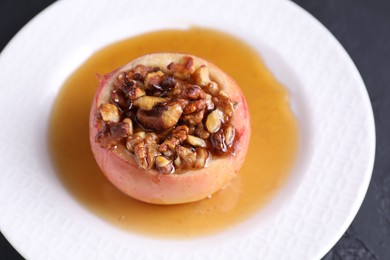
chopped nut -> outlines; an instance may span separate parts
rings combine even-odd
[[[125,145],[127,150],[131,152],[135,152],[134,151],[133,147],[132,147],[129,139],[127,139],[126,144],[127,145]]]
[[[182,108],[184,111],[184,108],[188,105],[190,101],[189,101],[185,99],[178,98],[177,100],[176,98],[176,101]]]
[[[189,104],[185,106],[185,108],[183,110],[183,114],[189,114],[197,112],[206,108],[206,102],[203,100],[197,100],[189,102]]]
[[[94,122],[95,127],[97,128],[98,132],[105,132],[106,127],[106,123],[101,119],[100,113],[96,112],[96,116]]]
[[[155,162],[155,158],[156,156],[160,156],[161,154],[158,150],[158,143],[157,145],[158,140],[158,136],[154,133],[147,133],[144,140],[145,144],[145,145],[147,148],[147,158],[148,164],[153,165]]]
[[[132,136],[127,137],[126,143],[126,147],[130,152],[134,152],[134,147],[138,144],[142,142],[143,142],[143,138],[140,136],[136,134],[135,134]]]
[[[117,90],[112,90],[111,95],[111,99],[112,103],[116,104],[118,106],[123,109],[129,108],[130,104],[130,102],[126,97],[122,90],[120,89],[115,89]]]
[[[149,144],[148,145],[145,141],[145,145],[147,150],[147,155],[146,159],[148,164],[150,167],[151,168],[153,168],[155,164],[156,158],[156,156],[160,156],[161,154],[162,153],[158,152],[158,144],[154,142]]]
[[[132,101],[137,98],[141,96],[145,95],[145,93],[143,85],[141,82],[134,80],[129,80],[127,77],[126,79],[125,77],[124,82],[120,87],[120,88],[127,97]]]
[[[156,163],[158,167],[163,167],[171,163],[172,163],[172,161],[168,159],[163,156],[157,156],[156,159]]]
[[[223,113],[218,109],[216,109],[209,114],[206,121],[206,126],[207,130],[211,133],[214,133],[220,129],[223,118]]]
[[[122,122],[126,124],[127,124],[128,128],[126,129],[128,129],[127,134],[129,136],[133,134],[133,123],[131,119],[129,118],[125,118]]]
[[[100,115],[104,122],[109,123],[114,123],[119,122],[120,118],[119,111],[117,107],[115,105],[111,104],[103,104],[99,107],[99,111]]]
[[[144,84],[146,89],[150,89],[155,86],[159,86],[163,79],[164,74],[162,71],[158,71],[156,72],[152,72],[147,74],[145,80]]]
[[[117,89],[121,88],[125,83],[124,81],[126,77],[126,73],[125,72],[121,72],[123,73],[120,73],[114,81],[113,84],[114,88]]]
[[[221,90],[219,91],[219,95],[225,99],[229,99],[229,97],[225,91]]]
[[[194,168],[201,168],[205,167],[207,161],[209,157],[209,153],[207,149],[203,148],[200,148],[196,149],[196,155],[197,153],[196,160],[194,166]]]
[[[213,96],[217,96],[220,90],[218,84],[216,82],[210,81],[210,82],[205,88],[204,86],[205,91],[212,95]]]
[[[206,108],[208,110],[213,110],[214,108],[214,104],[212,100],[212,96],[210,94],[206,94],[205,96]]]
[[[195,135],[203,139],[204,140],[208,139],[210,135],[210,133],[206,130],[204,129],[204,125],[202,124],[198,124],[195,130]]]
[[[143,65],[137,65],[133,70],[133,76],[132,74],[133,79],[140,81],[143,81],[147,74],[151,69],[150,67],[147,67]]]
[[[157,156],[156,159],[156,167],[161,173],[165,174],[169,174],[173,172],[174,170],[173,161],[168,159],[163,156]]]
[[[150,164],[149,163],[147,159],[147,150],[145,146],[144,141],[142,141],[138,143],[133,147],[134,149],[134,153],[138,164],[140,168],[147,170],[151,169],[154,166]]]
[[[137,136],[143,139],[145,139],[146,133],[142,131],[136,133],[134,133],[133,136]]]
[[[109,128],[110,130],[110,138],[114,140],[117,144],[122,138],[124,138],[128,136],[129,129],[129,125],[127,123],[123,122],[120,122],[116,123],[112,123]]]
[[[195,70],[195,66],[193,62],[193,58],[188,56],[185,56],[181,62],[182,63],[173,63],[175,62],[170,63],[167,67],[168,70],[172,72],[174,76],[179,78],[182,79],[189,79],[191,75]]]
[[[195,71],[194,75],[196,80],[196,84],[203,87],[207,85],[210,81],[208,68],[204,65],[202,65]]]
[[[147,110],[139,109],[137,112],[136,117],[139,123],[144,127],[148,129],[152,129],[158,131],[163,131],[170,128],[175,126],[179,120],[181,116],[183,111],[180,105],[176,103],[171,104],[167,104],[159,106],[160,105],[154,106],[151,110]]]
[[[175,155],[175,151],[173,150],[168,150],[164,152],[163,151],[163,155],[169,158],[171,158]]]
[[[168,129],[162,132],[157,132],[157,137],[158,135],[159,140],[165,140],[168,136],[169,135],[170,135],[173,129],[171,128],[169,129]]]
[[[178,63],[170,63],[167,67],[168,73],[163,68],[139,65],[128,71],[119,72],[113,83],[113,88],[110,93],[110,104],[102,104],[96,113],[95,124],[99,132],[94,139],[103,147],[109,148],[118,144],[125,145],[127,150],[133,154],[140,168],[147,170],[155,169],[164,174],[171,174],[177,169],[201,168],[206,167],[207,162],[212,155],[221,155],[227,152],[233,145],[235,138],[235,129],[230,123],[230,118],[233,114],[237,103],[233,103],[225,92],[221,90],[217,82],[211,80],[208,67],[204,64],[196,68],[192,57],[186,56]]]
[[[171,134],[159,147],[159,151],[161,152],[165,152],[169,150],[169,149],[173,150],[177,146],[187,139],[189,130],[187,126],[183,125],[174,129]]]
[[[142,141],[142,138],[138,137],[130,136],[128,138],[127,136],[126,145],[126,149],[131,152],[135,152],[134,151],[133,143],[135,145],[136,143],[133,142],[140,141]]]
[[[225,92],[221,91],[220,91],[218,97],[213,97],[212,100],[217,107],[227,116],[230,117],[232,116],[234,112],[234,108],[233,104],[229,98],[227,96]]]
[[[158,142],[158,138],[157,134],[153,133],[154,132],[150,132],[146,134],[144,139],[146,144],[156,143]]]
[[[157,138],[157,134],[152,133],[145,134],[144,140],[139,135],[135,134],[131,137],[127,139],[126,147],[129,151],[133,151],[140,168],[148,170],[153,168],[155,164],[155,157],[161,155],[161,153],[157,151],[158,145],[156,142]]]
[[[189,128],[189,133],[190,135],[194,135],[196,128],[194,125],[188,126]]]
[[[185,140],[191,145],[197,147],[206,147],[206,142],[202,139],[198,137],[192,135],[188,135],[187,139]]]
[[[136,87],[132,93],[131,97],[131,101],[132,100],[136,99],[147,94],[145,92],[143,89],[144,88],[138,87],[137,88]]]
[[[189,168],[193,166],[196,160],[197,154],[196,156],[196,152],[191,150],[191,149],[181,146],[177,146],[176,149],[175,148],[177,154],[180,158],[183,166],[181,167],[188,168]]]
[[[161,119],[164,127],[161,129],[167,129],[175,126],[179,120],[181,116],[183,111],[180,105],[176,103],[170,103],[172,104],[168,104],[168,106],[167,110],[162,113]]]
[[[169,99],[165,98],[157,97],[144,95],[138,98],[133,101],[133,105],[138,107],[141,109],[146,110],[150,110],[155,106],[160,103],[166,102]]]
[[[111,123],[107,125],[105,125],[101,132],[100,132],[95,136],[95,140],[103,147],[108,148],[115,146],[124,138],[127,136],[128,128],[128,127],[125,123],[121,122],[117,123]]]
[[[179,83],[181,84],[176,84],[176,87],[174,88],[172,93],[173,97],[183,99],[196,100],[205,98],[205,92],[198,86],[186,83]]]
[[[174,162],[174,166],[177,168],[182,168],[182,162],[179,156],[175,158]]]
[[[190,114],[184,115],[182,116],[182,120],[190,125],[192,125],[194,126],[202,122],[204,115],[205,110],[200,110],[200,111]]]
[[[224,130],[224,134],[225,140],[226,145],[230,148],[232,146],[235,136],[235,128],[232,126],[231,125],[227,126]]]

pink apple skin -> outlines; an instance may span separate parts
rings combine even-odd
[[[236,143],[234,155],[230,155],[212,158],[205,168],[189,170],[179,174],[162,174],[155,170],[146,170],[140,169],[133,156],[123,145],[119,145],[115,148],[103,148],[95,141],[95,137],[98,132],[96,125],[95,115],[100,104],[108,102],[113,80],[120,72],[129,70],[139,64],[164,68],[172,61],[179,62],[184,54],[170,53],[157,53],[143,56],[118,69],[102,78],[91,107],[89,124],[91,148],[97,163],[104,174],[112,184],[124,193],[136,199],[153,204],[177,204],[197,201],[205,198],[223,188],[239,171],[244,161],[249,143],[251,131],[247,104],[241,90],[233,80],[214,65],[200,58],[193,56],[196,67],[205,64],[209,68],[210,78],[218,83],[221,88],[227,93],[232,101],[239,102],[231,121],[239,138]]]

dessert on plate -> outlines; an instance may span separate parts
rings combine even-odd
[[[100,79],[100,84],[92,104],[89,123],[91,147],[97,163],[110,182],[127,195],[145,202],[157,204],[177,204],[201,200],[223,188],[238,172],[244,161],[249,142],[251,132],[247,105],[243,94],[235,81],[213,64],[196,56],[177,53],[156,53],[146,55],[136,59]]]

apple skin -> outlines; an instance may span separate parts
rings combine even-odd
[[[236,82],[211,63],[192,55],[173,53],[156,53],[143,56],[101,78],[100,83],[91,107],[89,123],[90,139],[91,148],[97,163],[104,174],[112,184],[124,193],[136,199],[153,204],[178,204],[196,201],[206,198],[224,187],[239,171],[244,161],[250,139],[251,129],[248,108],[243,94]],[[185,56],[193,57],[196,68],[203,64],[208,67],[211,80],[216,81],[221,89],[225,91],[233,102],[239,102],[230,123],[235,127],[238,138],[236,142],[234,154],[217,157],[213,156],[205,168],[189,170],[179,174],[162,174],[155,170],[144,170],[139,168],[133,155],[122,145],[112,148],[103,148],[95,141],[95,137],[98,132],[96,125],[95,115],[98,108],[102,103],[108,102],[113,81],[120,72],[129,70],[140,64],[148,66],[159,67],[164,70],[170,62],[179,62]]]

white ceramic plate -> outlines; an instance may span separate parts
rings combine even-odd
[[[353,63],[341,46],[326,29],[299,7],[289,1],[233,1],[223,0],[205,1],[146,0],[140,1],[86,1],[69,0],[58,2],[48,8],[23,28],[0,55],[0,89],[2,118],[0,156],[0,230],[19,252],[28,259],[212,259],[316,259],[322,257],[341,236],[351,222],[363,200],[372,173],[375,145],[374,120],[366,89]],[[106,223],[85,209],[64,189],[51,165],[47,149],[47,128],[50,109],[63,82],[88,56],[101,47],[117,40],[148,31],[166,28],[185,28],[191,25],[211,27],[236,35],[257,49],[278,79],[290,90],[293,109],[299,120],[302,137],[301,151],[298,164],[289,181],[268,206],[243,223],[225,232],[190,240],[160,240],[122,231]]]

